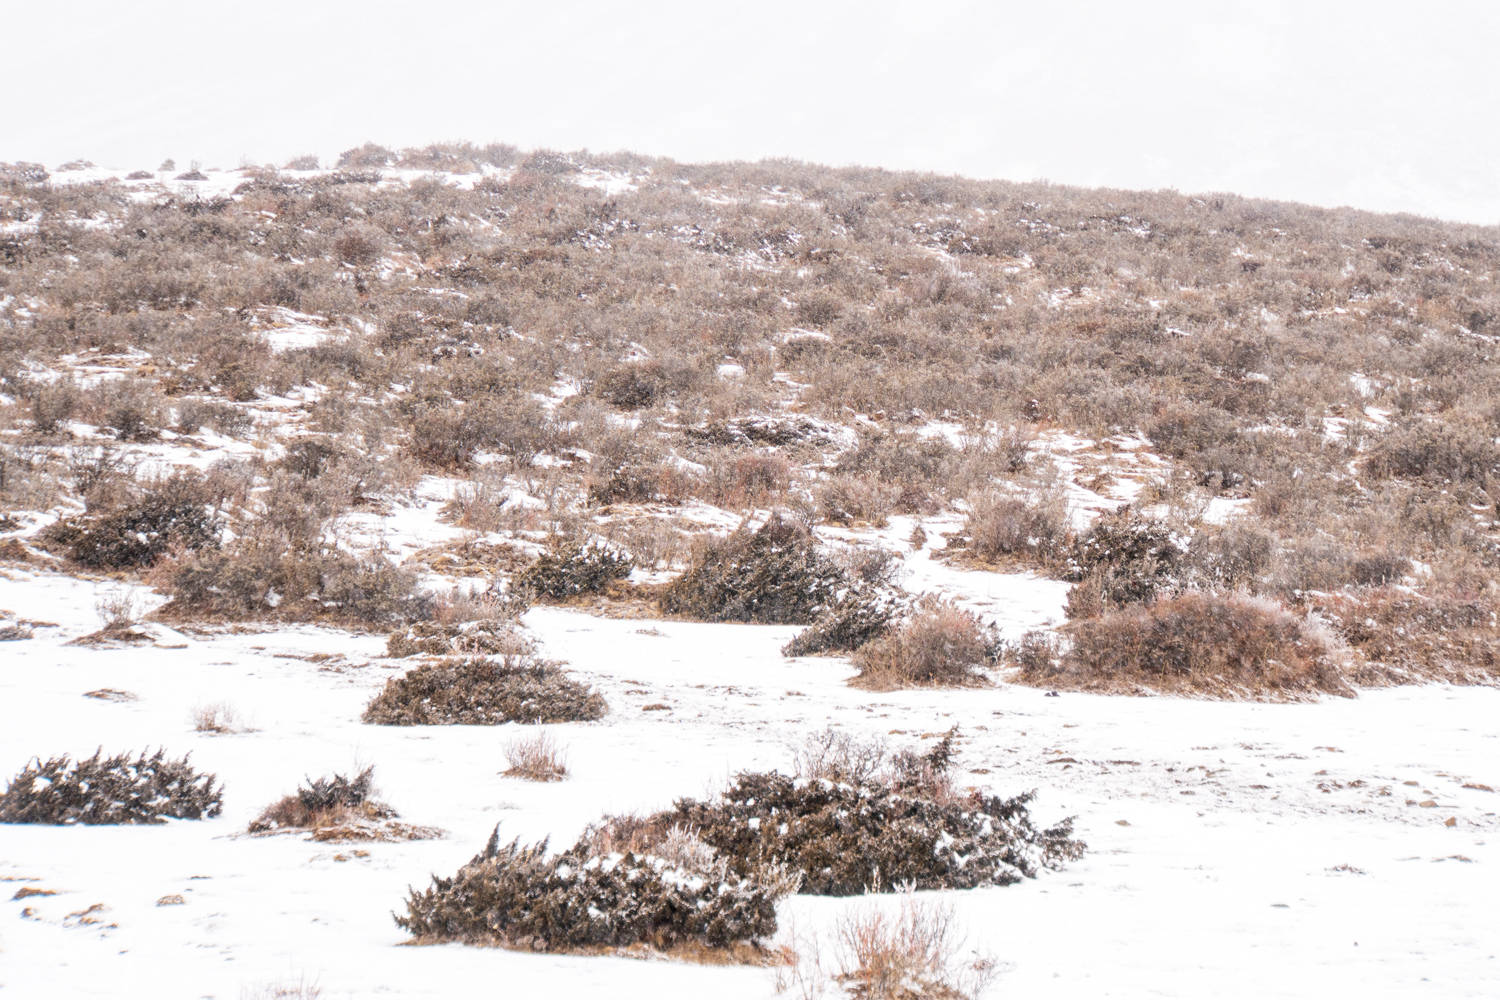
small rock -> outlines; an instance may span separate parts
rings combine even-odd
[[[161,897],[155,902],[158,907],[185,904],[185,900],[183,896],[179,894],[169,894]]]

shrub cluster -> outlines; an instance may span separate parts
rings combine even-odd
[[[313,828],[391,818],[397,814],[394,809],[373,799],[373,766],[367,767],[352,778],[341,774],[310,780],[293,794],[285,797],[266,809],[249,827],[251,833],[263,833],[292,828]]]
[[[1020,563],[1052,568],[1059,566],[1065,558],[1071,527],[1067,506],[1061,494],[1017,495],[985,493],[972,501],[963,534],[967,541],[969,554],[985,562],[1005,564]]]
[[[688,943],[720,947],[765,938],[777,929],[772,888],[737,874],[649,854],[598,852],[587,837],[565,852],[548,857],[545,842],[530,846],[499,843],[498,827],[483,851],[450,878],[435,878],[428,889],[410,892],[406,915],[395,918],[398,925],[421,941],[457,941],[543,951],[647,945],[663,949]]]
[[[88,759],[74,761],[67,756],[33,761],[12,780],[0,800],[0,822],[66,825],[161,823],[167,818],[199,819],[217,816],[222,808],[222,786],[216,787],[214,774],[201,774],[191,767],[187,757],[170,761],[160,749],[153,754],[103,756],[100,749]]]
[[[389,682],[363,713],[363,722],[386,725],[495,724],[510,722],[533,724],[596,720],[608,711],[603,696],[569,677],[554,663],[542,660],[529,652],[507,653],[496,659],[481,658],[447,659],[424,664]]]
[[[744,527],[725,537],[707,540],[696,545],[688,569],[665,589],[659,602],[662,612],[707,621],[733,621],[778,624],[811,624],[849,582],[845,571],[819,550],[810,530],[775,514],[754,532]]]
[[[595,539],[556,539],[538,559],[514,578],[513,586],[541,599],[562,600],[581,595],[603,593],[612,581],[627,577],[634,566],[629,556]]]
[[[229,618],[331,619],[352,624],[389,627],[391,623],[424,619],[430,612],[431,600],[417,591],[415,575],[379,556],[358,556],[330,546],[290,547],[272,538],[246,536],[219,550],[200,552],[177,568],[172,579],[172,613],[203,613]]]

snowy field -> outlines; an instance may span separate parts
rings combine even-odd
[[[761,998],[777,996],[777,970],[630,959],[527,954],[454,945],[408,948],[392,919],[408,888],[451,873],[478,850],[497,822],[506,835],[565,844],[601,814],[654,808],[722,786],[736,770],[790,766],[790,746],[826,725],[907,745],[961,726],[960,782],[1004,794],[1038,788],[1033,814],[1043,823],[1072,814],[1089,849],[1082,860],[1013,887],[924,894],[951,903],[972,947],[1000,963],[988,996],[1121,997],[1500,996],[1496,899],[1500,897],[1500,773],[1500,690],[1433,686],[1364,691],[1359,697],[1288,706],[1062,694],[1002,684],[988,690],[864,692],[845,685],[853,671],[842,658],[786,660],[778,652],[795,628],[603,619],[564,609],[536,608],[525,619],[547,652],[604,693],[612,712],[598,723],[548,727],[568,753],[569,779],[544,785],[503,777],[505,746],[522,727],[376,727],[357,721],[367,701],[408,663],[383,659],[383,638],[312,627],[181,632],[150,624],[151,642],[118,649],[67,645],[98,627],[96,583],[11,569],[0,574],[0,611],[37,623],[33,638],[0,644],[0,769],[7,780],[33,757],[163,747],[223,779],[226,809],[219,819],[130,827],[0,827],[0,993],[13,997],[259,997],[293,985],[317,986],[324,998],[504,995]],[[307,778],[374,764],[380,793],[410,822],[444,828],[445,838],[407,843],[333,844],[243,832],[259,811]],[[779,909],[783,939],[807,955],[844,914],[892,900],[792,897]],[[194,731],[195,709],[226,703],[250,731],[218,735]],[[107,687],[136,697],[116,702],[84,695]],[[1011,578],[1012,590],[1037,593],[1027,578]]]

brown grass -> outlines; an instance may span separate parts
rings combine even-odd
[[[534,781],[547,782],[564,780],[568,773],[563,750],[548,732],[543,731],[532,736],[515,739],[506,746],[505,755],[510,767],[502,773],[508,776],[518,777]]]

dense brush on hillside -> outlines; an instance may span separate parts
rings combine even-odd
[[[478,531],[603,530],[642,566],[682,567],[700,527],[673,514],[696,501],[734,513],[781,508],[810,523],[881,524],[890,514],[974,510],[966,558],[1075,574],[1062,498],[1032,439],[1068,433],[1109,450],[1112,441],[1143,440],[1164,464],[1140,502],[1170,520],[1192,579],[1153,581],[1147,600],[1190,586],[1242,590],[1305,612],[1331,593],[1405,585],[1435,600],[1492,603],[1500,426],[1500,229],[1217,196],[1090,190],[777,162],[689,165],[654,159],[454,145],[402,151],[362,146],[329,170],[250,168],[204,181],[72,179],[13,164],[0,172],[0,521],[27,535],[59,504],[79,528],[51,548],[84,563],[143,566],[182,589],[180,604],[225,614],[362,613],[384,623],[420,612],[403,579],[367,579],[331,553],[328,530],[351,511],[380,510],[426,472],[466,478],[456,517]],[[268,433],[290,447],[239,453],[213,470],[212,508],[176,510],[128,551],[99,534],[135,524],[153,487],[109,455],[159,443],[251,442]],[[328,565],[322,576],[286,572],[282,587],[245,591],[236,563],[288,551],[298,567]],[[1119,609],[1118,575],[1100,568],[1075,606],[1082,619]],[[1228,526],[1201,517],[1213,499],[1239,502]],[[234,538],[220,549],[198,536],[224,517]],[[1108,493],[1108,464],[1089,488]]]

